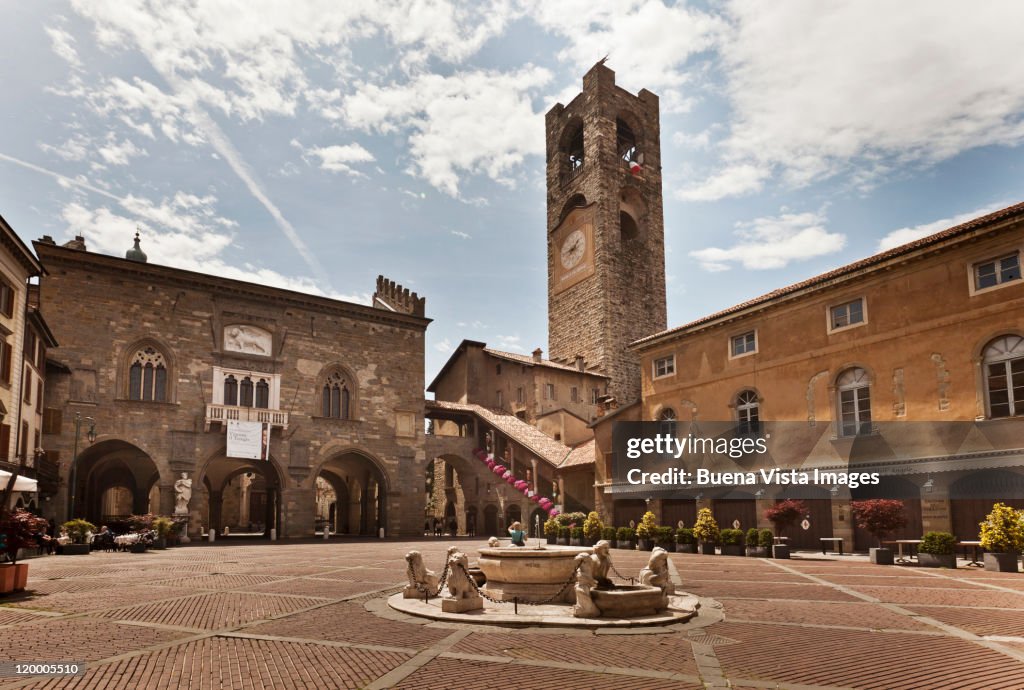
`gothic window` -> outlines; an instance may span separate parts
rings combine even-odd
[[[351,395],[347,378],[341,371],[335,371],[326,378],[322,391],[322,416],[339,419],[350,419],[351,411],[350,407]]]
[[[241,380],[239,387],[239,406],[246,407],[253,407],[253,398],[254,386],[251,377],[247,376]]]
[[[759,430],[759,400],[756,392],[752,390],[744,390],[737,396],[736,405],[738,425],[738,430],[740,434],[756,434]]]
[[[229,375],[224,378],[224,393],[223,400],[225,405],[234,406],[238,406],[238,382],[234,375]]]
[[[987,404],[990,418],[1001,418],[1019,416],[1024,416],[1024,338],[1014,335],[1007,335],[992,341],[986,348],[983,355]]]
[[[136,352],[129,362],[129,399],[134,400],[163,402],[167,400],[167,365],[163,354],[152,346],[146,346]]]
[[[839,435],[845,437],[870,434],[872,430],[871,417],[870,384],[868,373],[863,368],[852,368],[843,372],[837,380],[839,413]]]
[[[261,379],[256,383],[255,394],[255,408],[268,409],[269,407],[269,397],[270,389],[269,384],[265,379]]]

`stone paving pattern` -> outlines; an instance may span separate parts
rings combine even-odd
[[[706,598],[710,609],[721,604],[724,620],[710,624],[612,631],[464,626],[413,618],[382,607],[382,599],[404,584],[404,552],[420,549],[429,567],[439,569],[448,540],[292,543],[239,542],[185,547],[143,554],[99,553],[78,557],[56,556],[30,560],[29,592],[0,597],[0,661],[86,661],[86,675],[66,678],[0,678],[0,688],[444,688],[545,688],[701,688],[705,687],[919,689],[1024,689],[1024,574],[1002,574],[962,567],[955,571],[872,565],[855,556],[820,558],[808,553],[788,561],[676,554],[671,557],[683,588]],[[613,560],[620,573],[633,576],[646,561],[643,553],[613,550]],[[484,542],[462,540],[461,545],[472,555]]]

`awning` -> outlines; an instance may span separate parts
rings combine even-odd
[[[30,492],[38,492],[38,482],[34,479],[19,475],[15,482],[13,491]],[[0,470],[0,493],[5,489],[11,477],[11,473],[6,471]]]

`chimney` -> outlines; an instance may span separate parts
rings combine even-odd
[[[583,355],[575,355],[575,363],[576,367],[579,371],[584,372],[585,370],[585,361]]]
[[[542,363],[542,358],[543,350],[540,348],[536,348],[532,353],[533,361],[537,363]]]

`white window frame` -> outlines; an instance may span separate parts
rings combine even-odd
[[[675,376],[676,372],[675,359],[675,353],[652,359],[652,379],[657,380]],[[660,363],[666,363],[665,370],[661,375],[658,372]]]
[[[988,258],[968,263],[968,280],[969,294],[972,296],[980,294],[984,294],[1011,286],[1024,284],[1021,277],[1005,280],[999,280],[1002,271],[996,270],[997,284],[985,287],[978,287],[977,277],[979,267],[986,264],[993,263],[998,264],[1004,260],[1012,257],[1016,257],[1018,274],[1022,271],[1022,253],[1019,248],[1010,250]]]
[[[1018,411],[1018,404],[1014,398],[1014,385],[1016,381],[1012,371],[1012,363],[1024,359],[1024,342],[1018,334],[1008,334],[995,339],[988,344],[982,354],[982,374],[986,419],[1010,419],[1024,416],[1024,406]],[[1009,415],[997,417],[992,416],[992,403],[990,385],[991,377],[989,368],[994,366],[1001,366],[1006,380],[1007,407]]]
[[[757,328],[746,331],[730,336],[728,346],[729,356],[727,357],[731,360],[746,357],[758,353],[759,349],[759,334]],[[738,353],[735,352],[734,343],[741,338],[745,339],[749,335],[753,335],[753,349]]]
[[[213,380],[212,403],[216,405],[224,405],[224,379],[231,374],[240,382],[243,378],[248,377],[255,383],[258,379],[266,379],[269,384],[269,391],[268,410],[280,410],[280,374],[274,374],[246,369],[236,369],[213,366]]]
[[[865,296],[860,296],[838,302],[831,303],[826,309],[825,315],[826,319],[827,331],[829,334],[841,332],[867,325],[869,320],[867,300]],[[859,301],[861,304],[862,320],[854,323],[849,323],[843,326],[833,327],[833,310],[837,308],[847,306],[855,303]],[[849,309],[846,313],[849,314]]]
[[[874,433],[874,425],[872,393],[870,374],[862,367],[850,367],[841,373],[836,386],[836,408],[837,436],[841,438],[853,438]],[[852,393],[851,401],[854,406],[854,433],[850,434],[844,433],[843,404],[844,393]],[[860,419],[866,411],[860,409],[861,402],[858,391],[867,389],[867,420]],[[849,372],[855,373],[859,371],[863,373],[861,379],[846,383],[839,382]],[[861,427],[865,424],[870,425],[867,432],[863,432]]]

